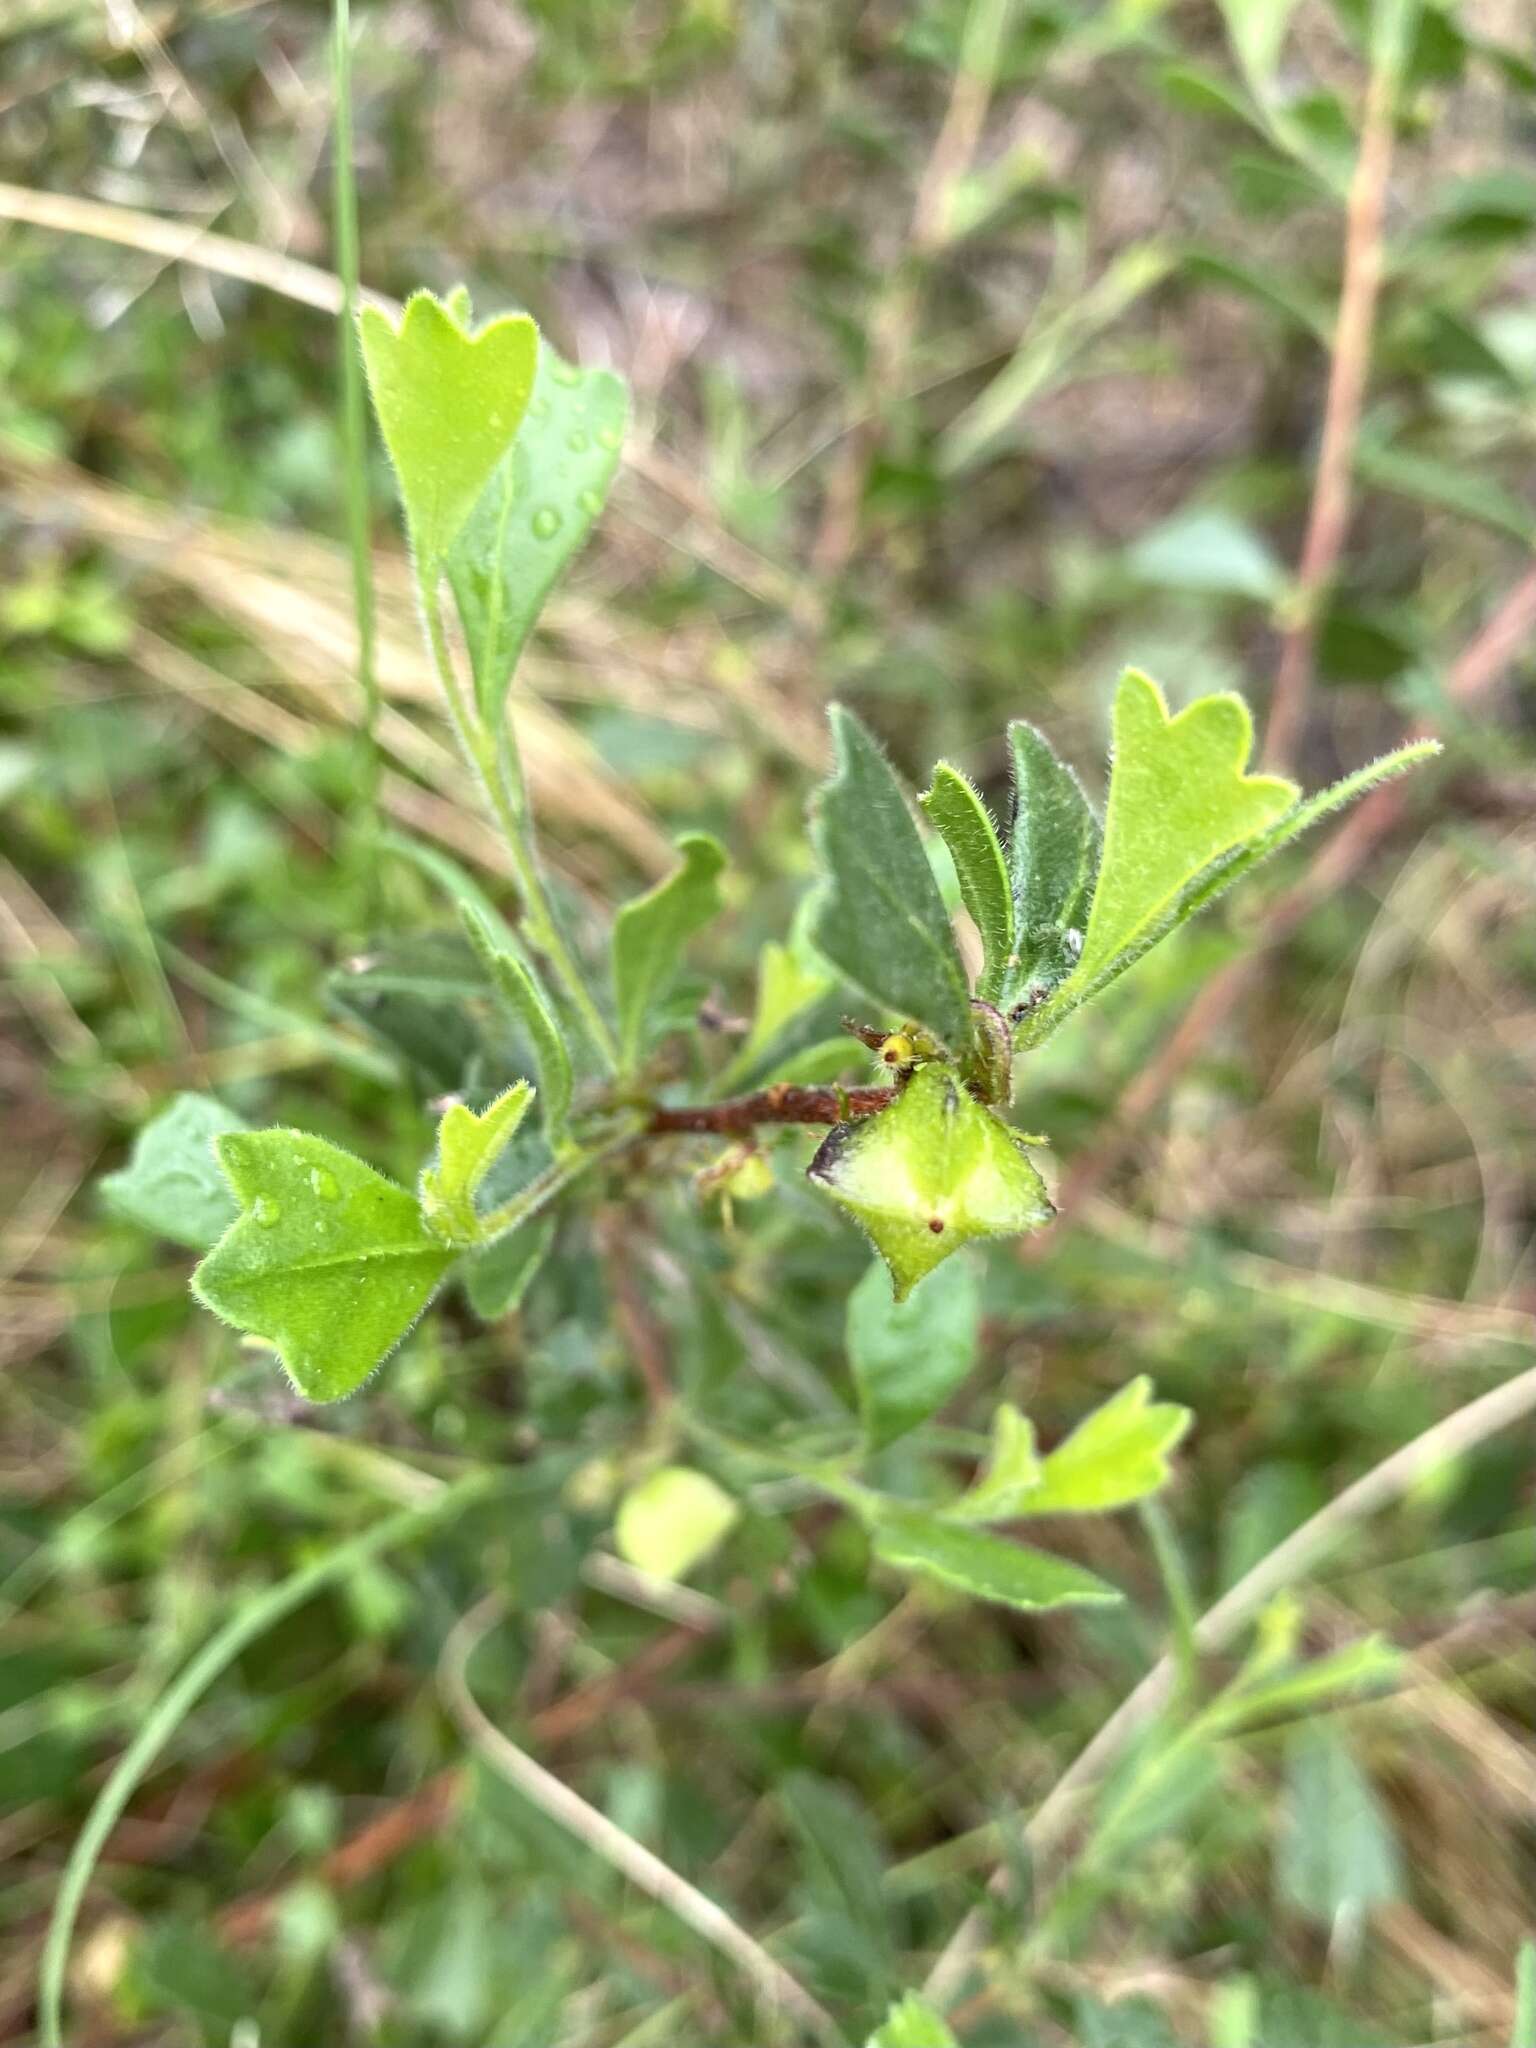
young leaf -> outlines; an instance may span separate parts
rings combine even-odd
[[[547,1211],[501,1237],[464,1262],[461,1273],[466,1295],[475,1314],[486,1322],[495,1321],[516,1311],[549,1251],[558,1226],[558,1217]]]
[[[1189,1428],[1191,1413],[1180,1405],[1153,1403],[1151,1379],[1140,1375],[1085,1419],[1040,1465],[1034,1485],[1003,1510],[1006,1515],[1105,1511],[1126,1505],[1160,1490],[1170,1476],[1168,1455]],[[982,1490],[988,1494],[997,1475],[995,1461]],[[959,1508],[974,1515],[974,1496],[966,1496]],[[998,1519],[995,1507],[985,1518]]]
[[[127,1165],[100,1180],[101,1194],[116,1212],[156,1235],[198,1251],[210,1249],[239,1213],[213,1152],[214,1138],[248,1128],[243,1121],[211,1096],[182,1093],[137,1133]]]
[[[868,2040],[865,2048],[959,2048],[956,2038],[944,2020],[928,2005],[914,1994],[909,1994],[892,2008],[886,2020]]]
[[[756,1004],[749,1032],[721,1080],[722,1089],[733,1086],[737,1078],[750,1073],[770,1050],[782,1032],[825,994],[831,985],[830,978],[816,967],[808,966],[792,946],[768,940],[759,954]]]
[[[1033,1008],[1072,972],[1078,958],[1099,868],[1103,833],[1078,779],[1035,728],[1019,720],[1009,725],[1013,788],[1008,858],[1015,936],[998,1001],[1008,1011],[1022,1002]]]
[[[882,1842],[864,1806],[843,1786],[798,1769],[779,1780],[777,1802],[799,1838],[811,1897],[836,1920],[840,1950],[848,1965],[859,1970],[873,1991],[882,1998],[891,1988],[893,1973],[892,1920],[885,1891],[886,1861]]]
[[[240,1216],[192,1275],[193,1292],[204,1305],[226,1321],[271,1343],[300,1393],[313,1402],[333,1401],[354,1391],[406,1334],[440,1285],[454,1254],[427,1230],[415,1197],[343,1150],[317,1137],[285,1129],[228,1133],[215,1141],[220,1164],[240,1206]]]
[[[727,860],[719,841],[706,834],[687,834],[677,841],[683,864],[649,892],[623,906],[616,916],[612,940],[612,967],[622,1069],[634,1070],[645,1048],[647,1027],[670,985],[684,945],[689,936],[718,914],[722,901],[718,878]]]
[[[1125,672],[1115,701],[1113,754],[1102,860],[1081,954],[1067,988],[1092,992],[1137,956],[1165,926],[1186,888],[1216,862],[1272,827],[1297,801],[1300,791],[1286,778],[1245,773],[1252,742],[1252,720],[1241,699],[1228,692],[1200,699],[1172,717],[1157,686],[1138,670]]]
[[[526,1080],[518,1080],[478,1114],[462,1103],[451,1103],[439,1121],[437,1163],[424,1169],[420,1178],[421,1213],[429,1228],[445,1243],[460,1249],[480,1243],[483,1232],[474,1203],[486,1176],[520,1127],[535,1092]]]
[[[837,761],[836,775],[819,792],[813,815],[813,835],[826,880],[813,922],[813,942],[826,959],[872,1002],[926,1026],[958,1051],[970,1038],[970,993],[941,897],[910,810],[885,755],[855,716],[834,704],[831,714]]]
[[[896,1302],[903,1302],[918,1282],[964,1244],[976,1238],[1015,1234],[1043,1226],[1054,1213],[1042,1182],[1015,1132],[970,1096],[951,1069],[936,1062],[920,1067],[893,1103],[870,1118],[834,1126],[810,1163],[807,1175],[859,1221],[891,1271]]]
[[[1014,908],[1002,849],[995,827],[972,782],[950,765],[941,762],[934,770],[932,788],[918,799],[921,808],[942,836],[954,862],[963,901],[982,940],[984,966],[975,991],[983,1001],[996,1001],[1014,944]]]
[[[992,1446],[984,1474],[947,1512],[953,1519],[978,1522],[1012,1519],[1029,1511],[1024,1503],[1039,1483],[1042,1469],[1033,1424],[1013,1405],[1004,1403],[994,1412],[992,1428]]]
[[[1330,1927],[1339,1914],[1390,1904],[1403,1897],[1404,1878],[1400,1848],[1390,1821],[1372,1787],[1337,1732],[1320,1723],[1305,1727],[1292,1741],[1287,1772],[1287,1825],[1281,1839],[1276,1874],[1281,1895],[1296,1909]]]
[[[613,1537],[621,1558],[655,1578],[679,1580],[716,1548],[735,1524],[740,1514],[737,1505],[712,1478],[691,1468],[673,1466],[657,1470],[626,1493],[618,1509]]]
[[[581,548],[603,506],[617,469],[628,418],[629,392],[621,377],[606,369],[579,370],[565,363],[545,342],[540,344],[531,395],[514,443],[503,456],[449,553],[447,569],[464,629],[479,709],[488,724],[496,727],[519,658],[553,584]]]
[[[532,392],[538,351],[537,329],[526,315],[501,316],[471,336],[433,294],[418,291],[407,302],[398,328],[378,308],[365,307],[359,317],[359,338],[380,428],[395,470],[414,548],[428,574],[434,576],[516,435]]]
[[[883,1506],[865,1510],[872,1516],[872,1543],[876,1556],[894,1567],[932,1578],[976,1597],[1027,1610],[1041,1610],[1076,1604],[1115,1604],[1123,1597],[1115,1588],[1079,1566],[988,1533],[916,1511]]]
[[[563,1035],[531,967],[497,937],[488,921],[469,903],[460,903],[460,916],[465,930],[495,989],[531,1042],[538,1065],[540,1106],[544,1129],[552,1147],[558,1144],[564,1132],[573,1092],[572,1063]]]
[[[872,1262],[847,1303],[846,1342],[868,1445],[880,1449],[933,1415],[964,1381],[975,1365],[980,1324],[980,1294],[974,1269],[966,1259],[952,1262],[925,1287],[901,1302],[894,1299],[888,1267],[879,1259]]]

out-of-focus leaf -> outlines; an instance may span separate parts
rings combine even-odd
[[[847,1311],[847,1345],[867,1441],[873,1449],[885,1446],[935,1413],[974,1369],[980,1326],[980,1292],[971,1262],[956,1259],[906,1300],[895,1301],[888,1267],[877,1258],[849,1297]]]
[[[1313,1724],[1293,1738],[1287,1767],[1286,1822],[1277,1861],[1277,1878],[1281,1896],[1294,1908],[1329,1925],[1342,1913],[1361,1913],[1374,1906],[1393,1903],[1403,1896],[1403,1870],[1396,1834],[1376,1794],[1337,1732],[1325,1724]]]
[[[717,915],[722,902],[718,879],[727,859],[718,841],[706,834],[687,834],[677,841],[683,864],[644,895],[622,906],[615,921],[612,942],[612,966],[621,1066],[631,1072],[644,1054],[649,1029],[671,986],[686,939]]]
[[[213,1151],[215,1137],[248,1128],[244,1121],[211,1096],[183,1092],[136,1134],[128,1165],[101,1179],[101,1193],[115,1211],[154,1234],[199,1251],[210,1249],[239,1213]]]
[[[884,1505],[867,1507],[875,1555],[895,1568],[929,1577],[975,1597],[1026,1610],[1043,1610],[1068,1605],[1104,1605],[1118,1603],[1123,1596],[1114,1588],[1080,1566],[974,1528],[914,1510]]]
[[[958,1052],[969,1042],[971,1021],[969,989],[944,906],[913,817],[885,755],[860,722],[842,706],[832,706],[831,717],[838,771],[817,795],[812,828],[826,881],[814,918],[813,941],[824,957],[872,1002],[928,1027]]]
[[[455,1255],[427,1230],[416,1198],[340,1148],[307,1133],[275,1129],[229,1133],[216,1140],[219,1161],[240,1206],[240,1216],[196,1270],[192,1284],[199,1301],[224,1320],[271,1343],[300,1393],[313,1402],[333,1401],[354,1391],[407,1333],[438,1288]]]
[[[687,1467],[669,1466],[653,1472],[626,1493],[616,1515],[614,1538],[619,1554],[638,1569],[660,1579],[679,1580],[714,1550],[734,1526],[740,1514],[736,1502],[708,1475]]]
[[[951,1511],[971,1519],[997,1519],[1021,1515],[1109,1511],[1146,1497],[1165,1485],[1170,1475],[1169,1455],[1189,1427],[1191,1412],[1180,1406],[1152,1401],[1152,1380],[1140,1375],[1083,1421],[1060,1446],[1039,1462],[1031,1484],[1022,1417],[995,1434],[994,1458],[982,1483]],[[1009,1473],[1017,1473],[1017,1484],[1009,1491]],[[978,1494],[987,1512],[977,1514]]]
[[[891,1961],[890,1917],[883,1887],[885,1860],[879,1840],[862,1806],[841,1787],[806,1771],[789,1772],[779,1787],[779,1800],[798,1837],[809,1869],[812,1888],[828,1911],[847,1923],[857,1937],[867,1970],[883,1991],[888,1990]]]
[[[1486,475],[1431,457],[1363,439],[1356,453],[1356,468],[1365,480],[1392,493],[1457,514],[1504,533],[1528,546],[1536,542],[1536,512]]]
[[[1214,507],[1181,511],[1144,535],[1127,551],[1126,564],[1140,580],[1157,587],[1214,595],[1252,598],[1271,603],[1286,590],[1287,576],[1269,549],[1246,524],[1229,513]]]
[[[538,349],[537,329],[527,315],[506,315],[491,321],[472,337],[442,302],[426,291],[408,299],[398,327],[377,307],[364,307],[358,322],[363,356],[380,427],[395,470],[413,544],[426,573],[434,576],[518,431],[533,388]]]
[[[909,1994],[892,2008],[886,2020],[867,2041],[866,2048],[959,2048],[955,2036],[946,2023],[932,2008],[914,1994]]]

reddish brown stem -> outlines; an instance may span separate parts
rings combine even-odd
[[[775,1124],[831,1125],[876,1114],[893,1100],[897,1090],[884,1086],[866,1086],[847,1089],[776,1084],[758,1092],[710,1104],[656,1108],[647,1129],[654,1134],[694,1133],[745,1136],[757,1125]]]

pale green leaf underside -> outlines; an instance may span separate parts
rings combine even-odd
[[[931,1417],[963,1383],[975,1365],[980,1327],[980,1292],[974,1267],[967,1260],[953,1260],[906,1300],[895,1300],[887,1266],[877,1258],[848,1299],[845,1338],[866,1438],[871,1448],[879,1449]]]
[[[904,1018],[926,1025],[955,1050],[964,1049],[970,1035],[969,989],[947,914],[910,809],[885,755],[855,716],[839,705],[830,712],[836,752],[836,773],[818,794],[813,817],[813,834],[826,880],[813,917],[815,947],[864,997]]]
[[[156,1235],[198,1251],[206,1251],[233,1222],[238,1210],[215,1157],[212,1142],[221,1135],[246,1129],[244,1121],[211,1096],[183,1092],[137,1133],[128,1164],[100,1181],[101,1194],[117,1213]]]
[[[975,991],[982,1000],[996,1001],[1013,947],[1014,909],[1002,847],[992,820],[972,782],[952,766],[942,762],[935,768],[931,789],[917,800],[927,817],[942,836],[954,862],[963,901],[977,929],[983,948],[983,969]]]
[[[193,1292],[215,1315],[273,1345],[298,1390],[313,1402],[331,1401],[354,1391],[409,1330],[440,1284],[455,1255],[427,1231],[415,1197],[338,1147],[307,1133],[277,1129],[227,1134],[216,1141],[219,1161],[240,1206],[241,1214],[193,1275]]]
[[[507,315],[492,321],[472,337],[432,294],[419,291],[408,300],[398,327],[379,309],[367,306],[359,317],[359,338],[380,428],[394,468],[414,547],[428,574],[437,571],[518,432],[533,387],[538,349],[537,329],[526,315]]]
[[[727,860],[720,843],[707,834],[688,834],[677,841],[683,864],[654,888],[621,908],[616,918],[612,937],[612,966],[621,1066],[632,1072],[646,1048],[647,1029],[655,1009],[668,992],[686,940],[719,913],[722,901],[718,880]]]
[[[499,938],[487,920],[469,902],[460,903],[462,924],[496,991],[532,1044],[539,1073],[539,1101],[544,1129],[553,1147],[563,1136],[573,1094],[573,1069],[568,1049],[549,1002],[530,965]]]
[[[1042,1610],[1069,1605],[1114,1605],[1124,1596],[1095,1575],[1065,1560],[1011,1542],[981,1529],[956,1524],[921,1512],[883,1508],[871,1511],[874,1554],[890,1566],[929,1577],[975,1597],[1026,1610]]]
[[[518,660],[552,586],[583,545],[606,500],[618,467],[630,403],[624,380],[605,368],[577,370],[541,341],[529,400],[514,442],[499,461],[448,555],[447,570],[463,626],[480,710],[488,725],[497,726]]]

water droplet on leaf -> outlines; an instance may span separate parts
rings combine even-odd
[[[578,504],[583,513],[594,519],[601,512],[603,501],[601,496],[596,490],[586,489],[579,493]]]
[[[616,450],[620,447],[622,438],[618,428],[611,425],[605,425],[597,430],[597,440],[602,447],[609,450]]]
[[[334,1175],[324,1168],[312,1168],[309,1176],[311,1188],[317,1197],[322,1201],[333,1202],[339,1199],[340,1187]]]
[[[258,1225],[266,1229],[274,1228],[281,1220],[282,1212],[280,1204],[272,1198],[264,1195],[257,1198],[253,1207],[253,1214]]]
[[[532,530],[535,537],[541,540],[553,539],[563,524],[562,514],[554,507],[546,505],[536,509],[532,519]]]
[[[585,429],[576,428],[567,436],[567,448],[574,453],[581,453],[586,451],[590,444],[589,436]]]

